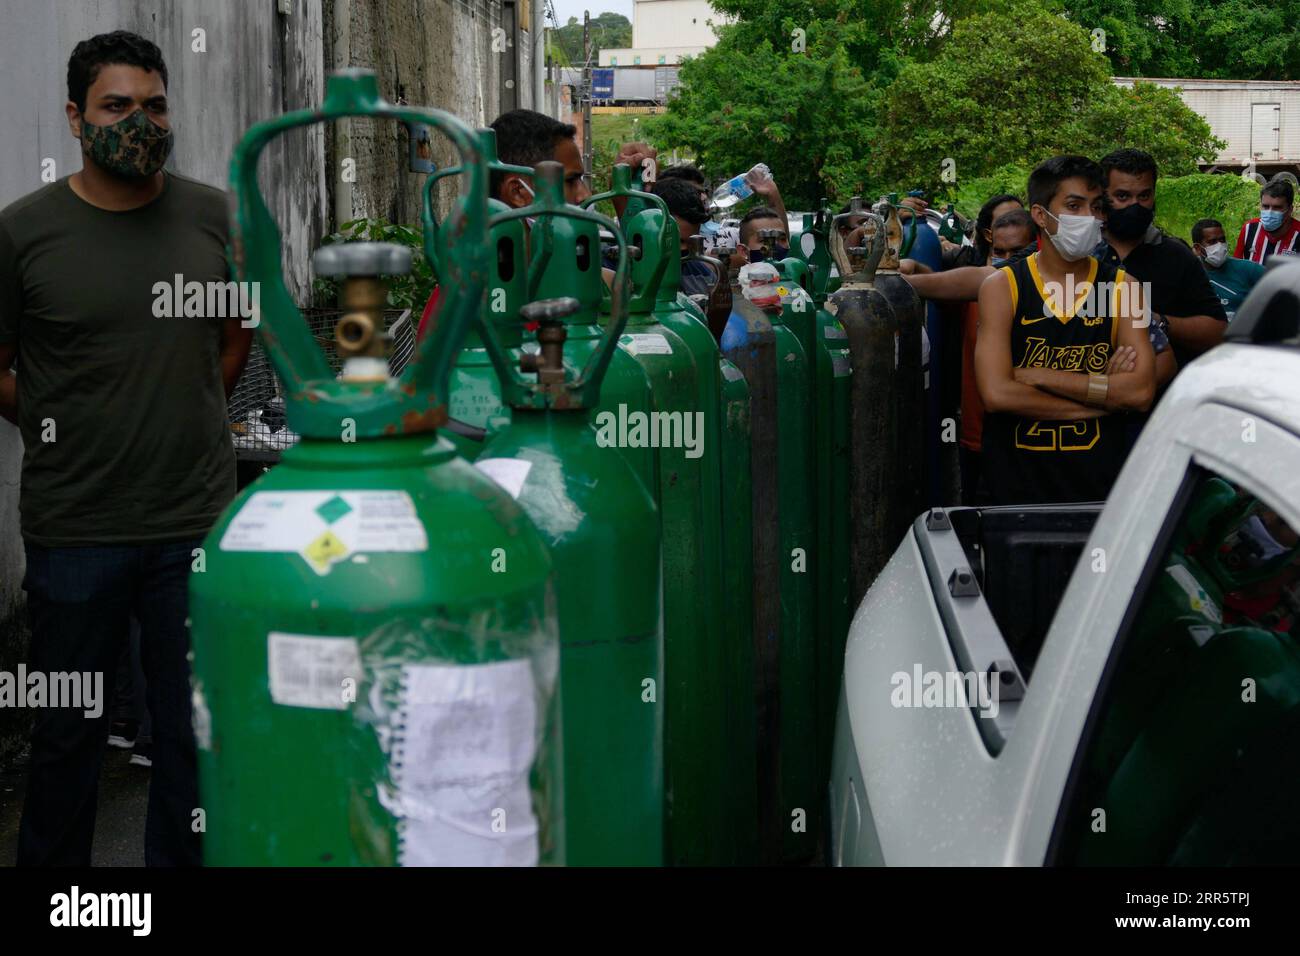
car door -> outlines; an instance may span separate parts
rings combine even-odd
[[[1014,734],[1034,746],[1019,798],[1023,821],[1009,847],[1008,862],[1080,864],[1229,863],[1233,852],[1268,856],[1262,846],[1295,846],[1291,817],[1269,800],[1294,799],[1300,736],[1300,636],[1289,608],[1300,593],[1300,556],[1295,529],[1300,529],[1300,441],[1293,432],[1240,407],[1208,401],[1167,424],[1175,433],[1150,460],[1126,470],[1091,538],[1049,634]],[[1227,541],[1268,551],[1280,563],[1271,579],[1239,588],[1221,565],[1234,554]],[[1249,505],[1252,533],[1228,524]]]

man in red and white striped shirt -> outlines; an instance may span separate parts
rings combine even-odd
[[[1275,181],[1264,186],[1261,191],[1261,215],[1248,221],[1243,225],[1237,241],[1235,257],[1262,264],[1271,256],[1281,254],[1300,255],[1300,222],[1292,217],[1294,194],[1292,185],[1285,181]]]

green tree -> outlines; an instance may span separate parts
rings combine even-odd
[[[1300,78],[1300,0],[1093,0],[1074,0],[1061,7],[1070,18],[1090,32],[1098,28],[1115,75],[1283,80]]]
[[[941,189],[953,171],[959,178],[984,176],[1009,163],[1030,166],[1057,153],[1071,152],[1097,157],[1121,145],[1149,150],[1169,175],[1194,171],[1197,160],[1211,160],[1218,145],[1205,121],[1182,103],[1175,92],[1144,83],[1125,90],[1111,84],[1107,59],[1093,50],[1091,36],[1078,25],[1040,7],[1022,3],[1011,14],[981,14],[959,21],[943,50],[929,62],[909,62],[886,92],[880,132],[870,165],[874,178],[896,184]]]
[[[872,111],[879,99],[841,43],[842,31],[834,22],[818,21],[808,28],[806,53],[795,54],[764,39],[752,46],[738,42],[738,32],[724,28],[718,45],[681,66],[681,86],[665,114],[645,123],[649,135],[660,148],[684,147],[694,153],[701,168],[716,181],[740,173],[761,160],[771,168],[789,208],[810,208],[823,196],[850,193],[864,187],[865,157],[871,152]]]
[[[597,62],[600,50],[630,47],[632,42],[632,25],[626,16],[612,12],[604,12],[590,19],[590,34],[593,64]],[[564,64],[579,67],[584,63],[583,36],[583,23],[576,17],[570,17],[564,26],[550,30],[553,46],[559,54],[556,58],[558,63],[563,56]]]

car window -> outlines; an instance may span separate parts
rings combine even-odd
[[[1220,865],[1294,862],[1300,852],[1300,815],[1294,811],[1300,783],[1300,537],[1262,497],[1199,467],[1190,477],[1190,490],[1159,564],[1151,570],[1103,690],[1101,702],[1082,743],[1073,791],[1058,825],[1060,851],[1054,862],[1090,865]]]

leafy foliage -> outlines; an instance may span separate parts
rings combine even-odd
[[[626,48],[632,45],[632,24],[624,15],[612,12],[604,12],[590,20],[590,32],[593,65],[597,61],[600,50],[608,48]],[[583,37],[583,23],[576,17],[569,17],[566,25],[549,31],[555,49],[564,57],[562,65],[581,66],[584,62]]]
[[[1259,185],[1235,175],[1198,173],[1177,178],[1159,180],[1156,192],[1156,223],[1164,229],[1190,243],[1191,226],[1200,218],[1216,218],[1222,223],[1231,250],[1242,224],[1259,213]]]
[[[344,242],[386,242],[409,246],[412,250],[412,269],[407,275],[389,277],[388,303],[394,308],[419,310],[423,308],[437,283],[437,279],[430,264],[423,253],[423,236],[420,228],[392,223],[384,219],[361,218],[344,223],[339,231],[323,238],[322,245]],[[329,306],[338,301],[339,283],[334,278],[316,278],[313,283],[313,292],[317,306]]]
[[[1128,89],[1113,86],[1108,58],[1093,49],[1090,32],[1060,14],[1058,0],[891,0],[865,5],[847,0],[715,0],[714,7],[741,19],[719,30],[719,44],[682,67],[682,87],[665,115],[647,125],[657,146],[688,148],[711,177],[720,180],[763,160],[771,167],[790,208],[809,208],[823,196],[836,198],[923,187],[932,193],[955,192],[943,161],[952,159],[959,182],[995,176],[1006,165],[1028,168],[1056,153],[1073,152],[1100,157],[1120,144],[1149,150],[1168,176],[1193,172],[1219,145],[1204,120],[1184,105],[1176,92],[1142,83]]]
[[[752,48],[738,43],[739,34],[725,27],[720,43],[702,56],[685,62],[681,70],[681,86],[665,114],[644,123],[652,140],[662,148],[683,147],[694,153],[701,168],[716,181],[744,171],[760,160],[769,165],[789,208],[811,208],[822,196],[849,193],[862,187],[865,159],[871,150],[872,111],[879,98],[842,44],[843,32],[839,24],[822,22],[809,29],[807,55],[792,55],[765,39]]]
[[[984,176],[964,178],[939,196],[940,205],[952,202],[960,214],[971,220],[975,220],[983,203],[995,195],[1008,194],[1019,196],[1023,202],[1026,196],[1027,181],[1030,167],[1018,164],[1007,164]]]
[[[907,64],[886,93],[881,132],[872,165],[879,179],[938,190],[943,187],[944,159],[954,160],[956,177],[985,176],[1010,163],[1030,167],[1055,154],[1067,152],[1099,157],[1122,144],[1150,151],[1167,175],[1194,172],[1197,160],[1212,158],[1218,145],[1207,123],[1170,90],[1143,83],[1127,90],[1111,84],[1106,57],[1092,50],[1090,37],[1081,27],[1041,8],[1021,4],[1012,18],[999,13],[975,15],[958,23],[948,44],[931,62]]]
[[[1160,77],[1191,77],[1280,80],[1300,78],[1300,0],[1073,0],[1064,8],[1069,17],[1090,32],[1097,27],[1104,31],[1105,51],[1117,75]]]

